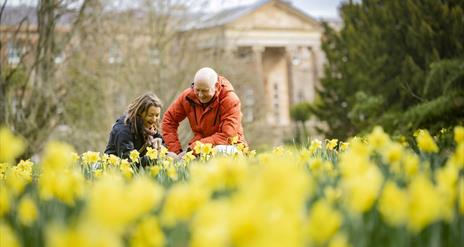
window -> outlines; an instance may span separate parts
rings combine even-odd
[[[242,59],[246,59],[249,58],[251,53],[253,52],[251,47],[238,47],[235,52],[235,56],[238,58]]]
[[[254,106],[255,102],[254,93],[253,89],[248,88],[248,89],[245,90],[244,95],[244,120],[247,122],[252,122],[254,119]]]
[[[55,64],[59,64],[63,63],[63,62],[65,58],[64,54],[65,53],[61,52],[54,58],[54,62]]]
[[[8,60],[8,64],[10,64],[15,65],[19,63],[21,58],[21,53],[20,49],[13,41],[9,41],[7,46],[8,52],[7,50]]]
[[[304,95],[302,91],[299,91],[298,94],[298,102],[302,102],[306,99],[304,99]]]
[[[156,48],[150,48],[149,51],[149,64],[156,65],[160,64],[160,53],[158,49]]]
[[[109,52],[108,62],[111,64],[118,64],[122,63],[122,54],[120,50],[119,45],[115,43],[115,44],[112,45],[109,51]]]

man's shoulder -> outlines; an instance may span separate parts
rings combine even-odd
[[[178,97],[180,99],[185,100],[186,97],[194,91],[189,87],[182,91]]]
[[[188,88],[184,90],[178,95],[176,99],[177,103],[183,104],[188,100],[189,94],[190,96],[193,92],[194,91],[190,88]],[[175,102],[173,102],[172,104],[173,106]]]
[[[238,96],[235,92],[236,91],[226,91],[222,93],[221,92],[220,97],[221,101],[227,101],[225,102],[233,101],[231,102],[235,101],[239,101],[239,97]]]
[[[221,108],[225,108],[228,109],[238,104],[240,104],[240,100],[236,93],[232,91],[225,93],[220,99],[220,104]]]

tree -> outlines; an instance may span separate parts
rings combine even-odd
[[[311,107],[310,103],[306,102],[302,102],[295,105],[291,106],[290,111],[290,116],[292,120],[296,122],[296,130],[295,139],[297,143],[302,143],[303,140],[308,137],[308,135],[305,124],[308,119],[309,121],[309,119],[311,115]]]
[[[0,68],[1,91],[0,103],[2,113],[0,119],[0,125],[6,125],[19,134],[26,138],[29,144],[24,156],[28,157],[42,148],[48,136],[58,125],[62,116],[62,103],[68,92],[68,82],[60,78],[58,71],[62,65],[55,60],[74,38],[76,28],[80,25],[89,1],[72,0],[68,1],[39,0],[35,8],[30,8],[18,23],[2,23],[2,32],[8,40],[0,39],[0,48],[7,42],[16,47],[20,57],[19,63],[13,66],[7,65]],[[66,28],[70,28],[65,32],[57,27],[58,23],[62,23],[67,18]],[[0,12],[0,20],[4,17],[7,1],[5,1]],[[2,58],[2,64],[7,61]]]
[[[76,49],[78,54],[69,61],[66,73],[72,77],[73,84],[73,90],[65,105],[65,117],[62,125],[68,127],[59,133],[59,138],[75,144],[80,152],[88,150],[103,150],[108,140],[108,134],[114,121],[126,111],[126,107],[132,99],[141,94],[149,91],[155,93],[164,103],[163,111],[168,107],[170,102],[183,90],[189,86],[194,72],[197,67],[195,61],[198,57],[189,43],[190,35],[178,35],[178,31],[185,23],[191,19],[191,9],[203,4],[203,1],[183,0],[167,0],[149,1],[143,0],[131,1],[129,6],[122,8],[113,5],[114,1],[101,0],[92,2],[92,9],[86,12],[86,17],[79,30],[79,45]],[[185,129],[189,126],[183,126],[180,139],[187,140],[190,132]]]
[[[464,29],[464,2],[459,0],[429,0],[425,1],[399,0],[386,1],[364,0],[360,2],[348,1],[342,5],[340,10],[344,23],[343,27],[338,33],[326,25],[323,46],[328,62],[325,68],[325,76],[322,80],[322,88],[319,92],[321,101],[316,104],[314,113],[329,126],[327,130],[319,130],[326,135],[341,138],[367,131],[375,125],[382,125],[391,133],[405,133],[417,128],[437,129],[457,124],[464,120],[463,101],[464,94],[462,73]]]

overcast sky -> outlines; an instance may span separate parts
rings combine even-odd
[[[338,17],[338,13],[337,6],[344,0],[287,0],[295,6],[302,10],[313,17],[334,18]],[[218,10],[224,8],[232,7],[245,4],[252,4],[258,0],[210,0],[209,10]]]
[[[328,18],[338,18],[338,13],[337,8],[343,0],[286,0],[288,1],[308,14],[314,17],[321,18],[319,17]],[[217,11],[226,8],[255,3],[255,2],[261,0],[211,0],[207,11]],[[8,3],[15,5],[20,3],[24,3],[29,4],[37,2],[37,0],[8,0]],[[129,1],[131,0],[117,0],[114,2],[122,2]],[[6,0],[0,0],[1,3]]]

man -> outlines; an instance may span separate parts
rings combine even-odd
[[[191,87],[183,91],[173,103],[168,108],[163,117],[162,126],[163,137],[169,150],[177,154],[187,151],[182,149],[177,132],[180,122],[187,117],[194,136],[189,142],[189,149],[193,150],[196,140],[205,143],[210,143],[214,145],[230,145],[234,137],[238,137],[238,143],[245,143],[241,121],[240,101],[229,81],[223,77],[218,75],[213,69],[206,67],[198,70],[195,76]]]

